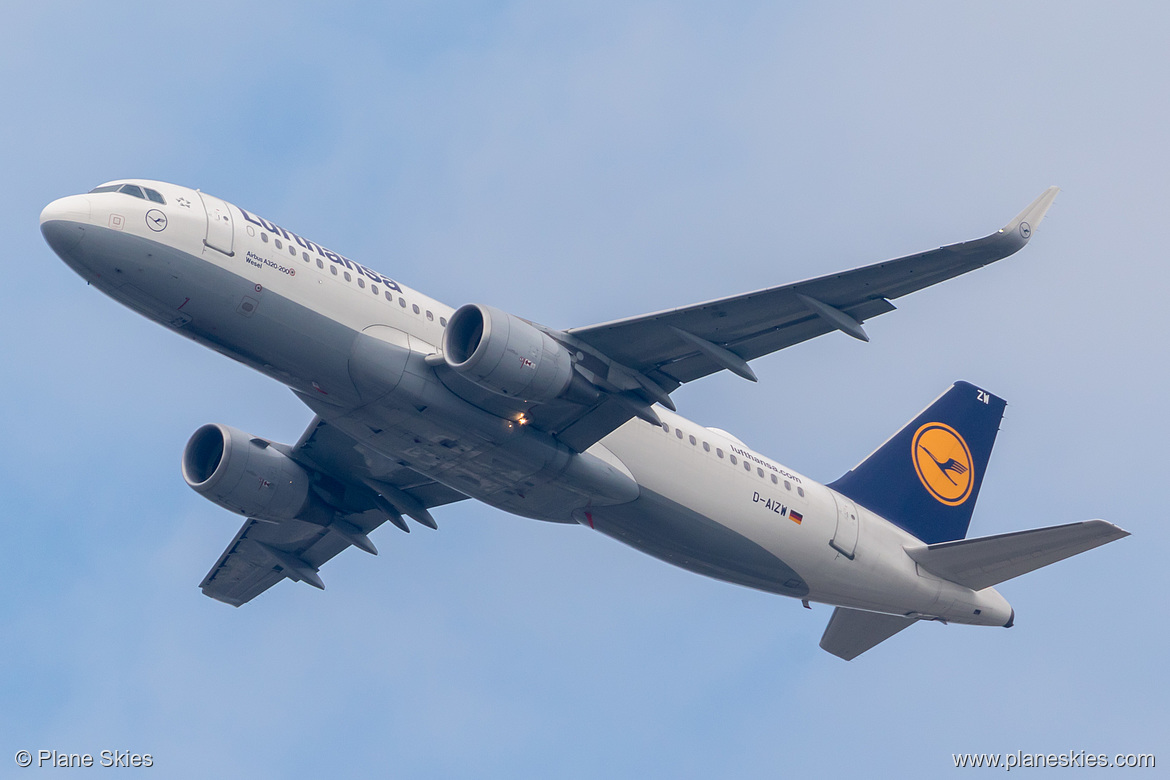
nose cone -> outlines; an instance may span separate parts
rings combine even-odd
[[[85,228],[89,223],[91,215],[91,207],[89,199],[83,195],[73,195],[53,201],[44,208],[40,217],[40,225],[43,236],[52,249],[64,259],[80,242],[84,235]]]

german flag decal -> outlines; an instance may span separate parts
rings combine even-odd
[[[794,510],[790,510],[789,515],[790,519],[798,525],[802,523],[803,518],[802,514]]]

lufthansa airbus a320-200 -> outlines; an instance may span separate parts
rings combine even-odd
[[[966,534],[1006,402],[984,389],[958,381],[855,468],[824,486],[756,452],[728,432],[702,426],[677,414],[670,394],[682,384],[725,369],[754,382],[748,361],[834,330],[868,341],[862,322],[894,309],[891,300],[1010,256],[1026,244],[1058,192],[1051,187],[1002,229],[986,237],[823,277],[651,314],[565,330],[544,327],[483,303],[452,308],[368,267],[205,192],[161,182],[121,179],[50,203],[39,217],[43,237],[64,262],[100,291],[160,324],[288,385],[316,416],[291,447],[217,423],[195,430],[182,455],[182,476],[195,491],[246,520],[200,585],[205,595],[238,607],[285,578],[323,588],[319,567],[350,546],[377,554],[369,534],[386,521],[409,532],[406,518],[435,529],[431,509],[470,497],[526,518],[587,526],[669,563],[728,582],[836,607],[819,644],[848,661],[919,620],[1011,627],[1015,613],[994,585],[1128,534],[1101,519],[968,540]]]

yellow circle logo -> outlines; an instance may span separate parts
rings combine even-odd
[[[951,506],[956,506],[965,502],[971,493],[974,479],[970,450],[961,435],[949,426],[936,421],[921,426],[913,436],[911,456],[918,476],[924,486],[932,496],[942,503]]]

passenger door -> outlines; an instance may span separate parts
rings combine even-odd
[[[199,191],[198,193],[207,215],[207,229],[204,244],[228,256],[233,256],[234,230],[233,221],[229,206],[219,198]]]
[[[834,535],[830,542],[830,546],[852,561],[855,556],[855,550],[859,532],[858,512],[854,503],[847,498],[833,491],[833,495],[837,508],[837,523]]]

